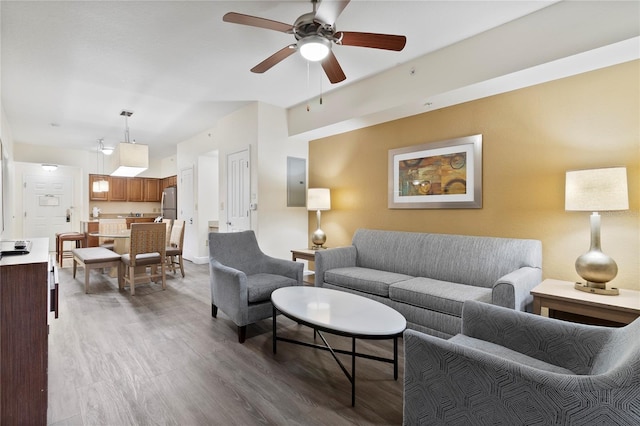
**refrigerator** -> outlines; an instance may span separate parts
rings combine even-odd
[[[161,201],[161,205],[162,217],[165,219],[177,219],[177,187],[168,187],[163,190]]]

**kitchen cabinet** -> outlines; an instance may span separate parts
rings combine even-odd
[[[169,187],[177,187],[177,175],[173,175],[173,176],[166,177],[162,179],[162,187],[161,189],[163,190]]]
[[[110,181],[109,188],[109,201],[127,201],[127,178],[123,177],[110,177],[109,180]]]
[[[107,201],[152,202],[160,202],[165,179],[132,177],[130,178],[89,174],[89,197],[90,201]],[[109,192],[93,192],[93,182],[104,179],[109,182]]]
[[[161,202],[161,180],[153,178],[143,178],[144,190],[144,197],[143,201],[150,202]]]
[[[108,176],[101,175],[97,175],[89,174],[89,184],[90,198],[89,196],[90,201],[109,201],[108,195],[109,196],[108,192],[93,192],[93,183],[102,180],[109,180]],[[108,186],[111,187],[111,185]]]
[[[49,242],[47,238],[32,238],[32,247],[30,253],[25,255],[3,256],[0,262],[0,425],[46,425],[48,389],[47,375],[48,357],[48,315],[50,307],[49,296]]]
[[[100,175],[95,175],[89,174],[89,181],[90,201],[127,201],[127,178],[123,177],[116,177]],[[100,180],[106,180],[109,184],[109,190],[106,192],[93,192],[93,183]]]
[[[131,202],[140,202],[144,201],[144,185],[143,178],[134,177],[127,180],[127,186],[128,196],[127,200]]]
[[[84,232],[86,237],[86,243],[85,247],[99,247],[99,238],[95,236],[91,236],[90,234],[99,232],[99,223],[97,219],[93,221],[86,221],[88,222],[83,221],[81,222],[82,232]]]

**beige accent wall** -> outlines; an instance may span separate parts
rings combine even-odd
[[[580,279],[574,268],[575,259],[589,248],[589,213],[564,211],[564,183],[566,170],[622,165],[627,167],[630,211],[602,212],[602,249],[618,263],[619,274],[610,285],[640,290],[640,60],[575,76],[310,142],[309,147],[309,187],[330,187],[333,209],[322,213],[322,228],[327,234],[327,246],[348,245],[356,229],[361,227],[379,229],[539,239],[543,244],[543,277],[573,281]],[[388,150],[476,134],[483,134],[483,209],[412,210],[388,209]],[[309,235],[316,227],[315,213],[309,212]]]

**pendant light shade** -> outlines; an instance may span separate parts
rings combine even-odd
[[[133,177],[138,175],[148,168],[149,162],[148,146],[134,143],[130,143],[129,135],[128,119],[134,112],[124,110],[119,114],[125,118],[125,142],[118,144],[112,157],[112,170],[111,176],[116,176]]]
[[[120,143],[117,146],[112,156],[113,160],[112,167],[114,170],[111,174],[111,176],[118,176],[133,177],[145,171],[148,167],[148,146],[146,145],[129,143]]]

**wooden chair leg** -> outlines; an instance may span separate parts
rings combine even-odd
[[[245,342],[246,338],[246,331],[247,327],[246,325],[244,326],[239,326],[238,329],[238,342],[242,344],[243,343]]]
[[[119,262],[117,267],[118,285],[119,289],[123,289],[124,287],[124,268],[122,262]]]
[[[89,287],[90,273],[90,269],[86,264],[84,265],[85,271],[85,294],[88,294],[89,292]]]
[[[181,272],[182,277],[184,278],[185,276],[184,270],[183,259],[182,254],[178,255],[179,264]]]
[[[162,288],[164,290],[166,290],[166,267],[165,263],[161,263],[160,269],[161,269]]]
[[[135,294],[135,267],[131,266],[127,269],[129,269],[129,276],[130,292],[133,297]]]

